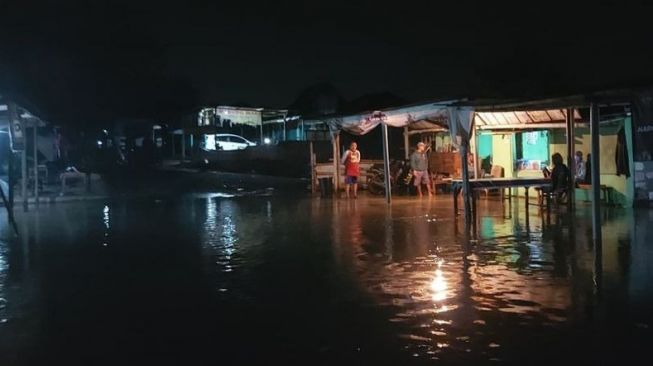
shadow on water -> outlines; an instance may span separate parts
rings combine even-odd
[[[22,238],[12,238],[4,217],[0,231],[0,359],[3,364],[31,365],[53,360],[75,365],[152,363],[165,364],[248,364],[274,361],[319,364],[391,363],[400,364],[444,362],[448,364],[491,363],[545,363],[565,361],[616,363],[642,356],[653,339],[651,333],[653,302],[651,228],[653,217],[648,211],[606,210],[603,220],[603,243],[599,257],[592,242],[589,210],[581,205],[575,213],[554,212],[548,220],[533,207],[527,214],[521,206],[505,207],[493,201],[481,202],[472,230],[468,235],[461,219],[454,217],[448,199],[397,199],[390,209],[379,199],[340,200],[298,199],[261,192],[254,194],[190,194],[174,199],[163,198],[51,206],[18,217]]]

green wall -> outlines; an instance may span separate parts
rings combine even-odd
[[[478,154],[479,159],[483,159],[487,157],[488,155],[492,155],[492,135],[490,134],[480,134],[478,137]]]
[[[634,194],[634,184],[633,180],[634,172],[634,165],[632,161],[632,122],[630,117],[623,120],[607,124],[601,126],[599,138],[600,154],[599,158],[601,170],[600,181],[602,185],[606,185],[612,188],[612,199],[615,204],[626,207],[632,207]],[[630,178],[616,175],[615,153],[617,140],[617,135],[618,131],[623,125],[627,138],[630,166]],[[567,160],[566,131],[563,129],[556,129],[550,131],[550,154],[561,153],[566,164]],[[581,151],[585,160],[587,155],[591,149],[591,138],[589,128],[585,127],[575,129],[575,151]],[[576,189],[576,202],[591,201],[591,191]]]

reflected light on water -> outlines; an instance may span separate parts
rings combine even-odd
[[[109,213],[110,215],[110,209],[108,206],[104,206],[103,213],[103,221],[106,228],[106,229],[110,229],[110,218]]]
[[[435,272],[435,276],[431,283],[431,289],[433,293],[432,296],[433,301],[439,302],[445,300],[447,297],[447,291],[448,287],[441,268],[443,262],[442,258],[437,261],[437,268]]]
[[[213,197],[206,197],[206,216],[202,232],[203,242],[211,251],[215,258],[215,263],[221,267],[221,272],[232,272],[237,265],[234,259],[236,252],[236,246],[239,240],[236,222],[234,218],[236,207],[232,201],[228,200],[221,201],[217,200]]]
[[[237,241],[236,230],[236,226],[231,217],[227,216],[223,218],[222,230],[222,234],[224,246],[224,250],[227,255],[232,255],[234,251],[234,245]]]
[[[105,226],[103,242],[102,243],[103,246],[106,247],[108,246],[108,242],[109,232],[111,227],[110,216],[110,209],[108,205],[105,205],[103,209],[103,218],[102,218],[104,226]]]

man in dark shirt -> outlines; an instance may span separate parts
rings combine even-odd
[[[411,155],[410,162],[410,166],[413,174],[414,180],[414,184],[417,189],[418,194],[421,198],[422,192],[421,185],[424,184],[426,185],[428,190],[429,196],[432,196],[432,190],[430,178],[428,172],[428,159],[426,154],[425,145],[422,141],[417,144],[417,150]]]

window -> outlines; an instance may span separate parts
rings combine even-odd
[[[515,137],[516,153],[516,160],[517,170],[540,170],[549,163],[549,135],[548,131],[533,131],[529,132],[517,133]]]

